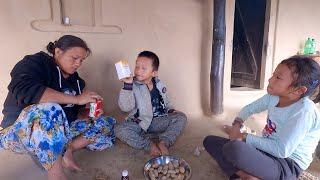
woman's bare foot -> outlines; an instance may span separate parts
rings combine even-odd
[[[62,159],[62,165],[63,167],[72,169],[78,171],[82,171],[82,169],[75,163],[73,159],[72,150],[68,150],[68,148],[64,155]]]
[[[157,143],[153,143],[152,141],[150,149],[150,155],[154,157],[159,156],[161,155],[161,151],[160,150],[156,144]]]
[[[164,141],[160,141],[158,145],[158,146],[160,150],[162,155],[169,155],[169,151],[167,147],[165,142]]]
[[[48,171],[47,176],[48,180],[67,180],[67,176],[64,174],[62,166],[62,158],[60,155],[53,165]]]
[[[66,176],[63,171],[59,171],[61,172],[54,172],[48,173],[48,180],[68,180]]]

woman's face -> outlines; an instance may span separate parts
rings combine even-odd
[[[87,56],[87,52],[84,48],[78,47],[73,47],[64,51],[58,48],[55,49],[55,54],[54,58],[60,69],[61,69],[64,76],[65,77],[67,77],[72,74],[76,72],[79,67],[80,67]]]

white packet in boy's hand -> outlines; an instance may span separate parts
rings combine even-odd
[[[131,73],[128,61],[124,60],[120,60],[122,61],[117,62],[115,65],[117,73],[119,80],[125,78],[130,77]]]

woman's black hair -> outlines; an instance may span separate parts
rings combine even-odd
[[[293,83],[291,85],[294,87],[299,87],[304,86],[308,89],[307,90],[301,97],[303,97],[311,95],[315,89],[319,86],[320,80],[320,67],[318,63],[312,58],[308,56],[293,56],[289,58],[284,60],[279,64],[283,64],[287,66],[291,71],[293,75],[294,79]]]
[[[48,53],[49,51],[53,56],[55,52],[55,48],[58,48],[62,50],[63,51],[65,51],[71,48],[76,47],[80,47],[86,50],[89,56],[91,54],[91,50],[88,47],[85,41],[78,37],[71,35],[65,35],[61,37],[56,41],[54,42],[50,42],[47,46]]]

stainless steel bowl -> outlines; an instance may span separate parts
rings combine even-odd
[[[169,163],[171,161],[182,161],[182,162],[184,165],[184,167],[188,175],[186,176],[185,176],[184,180],[189,180],[191,177],[191,168],[189,164],[183,159],[175,156],[161,156],[151,159],[148,161],[146,163],[143,170],[145,179],[150,180],[149,173],[148,175],[148,171],[155,162],[160,165],[165,165]]]

